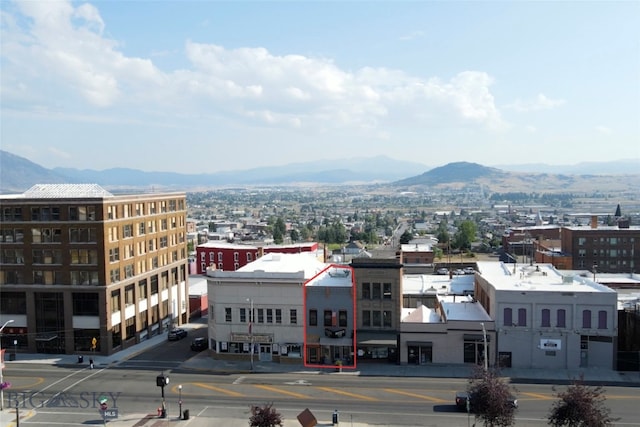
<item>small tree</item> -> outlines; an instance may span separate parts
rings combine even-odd
[[[504,427],[513,425],[514,419],[515,408],[512,402],[512,393],[508,385],[498,377],[497,371],[490,369],[486,370],[478,366],[469,382],[468,392],[470,397],[470,405],[475,415],[476,420],[481,420],[485,426],[495,426]]]
[[[400,244],[408,244],[411,239],[413,239],[413,235],[409,230],[405,230],[402,235],[401,235],[399,240],[400,242]]]
[[[269,403],[261,407],[259,406],[251,406],[250,410],[251,414],[249,421],[249,427],[273,427],[278,426],[282,427],[284,422],[283,417],[273,408],[273,404]]]
[[[611,426],[616,419],[611,418],[610,413],[610,409],[604,406],[605,397],[603,388],[599,386],[591,387],[584,385],[582,376],[575,381],[564,391],[557,393],[558,400],[552,406],[548,419],[550,425],[557,427],[565,426],[572,427],[587,427],[596,426],[600,427]]]

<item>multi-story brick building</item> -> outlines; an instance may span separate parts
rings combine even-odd
[[[34,186],[22,194],[0,195],[0,322],[13,320],[3,332],[3,347],[17,339],[19,350],[30,352],[55,353],[72,353],[93,352],[106,355],[127,347],[164,330],[172,324],[187,322],[188,297],[187,290],[186,197],[184,193],[115,195],[94,184],[45,184]]]
[[[561,238],[563,251],[569,254],[572,264],[568,269],[587,269],[595,272],[612,273],[630,273],[637,272],[640,264],[640,226],[630,226],[628,220],[620,219],[617,224],[612,226],[600,224],[596,215],[591,218],[591,224],[587,226],[579,226],[563,227]]]
[[[197,274],[206,274],[207,268],[212,266],[223,271],[235,271],[249,263],[254,261],[267,253],[286,253],[291,254],[307,252],[316,252],[318,249],[318,242],[307,242],[288,245],[279,245],[261,246],[232,243],[218,241],[200,244],[196,248],[196,262]]]

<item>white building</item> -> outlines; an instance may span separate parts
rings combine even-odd
[[[506,264],[494,262],[478,262],[478,271],[475,276],[475,297],[495,321],[498,358],[491,361],[505,367],[567,369],[586,367],[614,368],[617,331],[617,295],[615,291],[586,277],[571,275],[564,276],[549,264],[529,265]]]
[[[304,252],[296,254],[270,253],[234,271],[226,271],[207,269],[209,308],[209,330],[210,346],[216,358],[236,358],[249,359],[252,342],[254,352],[259,360],[302,363],[302,355],[304,338],[303,319],[303,285],[327,266],[316,258],[314,253]],[[249,315],[253,307],[253,322]]]

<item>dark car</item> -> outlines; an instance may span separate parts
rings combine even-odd
[[[473,412],[473,408],[471,405],[467,409],[467,402],[470,397],[469,392],[465,391],[457,391],[455,397],[455,403],[458,409],[461,410]],[[518,402],[516,397],[510,394],[509,400],[509,404],[514,408],[518,408]]]
[[[199,337],[194,339],[191,344],[191,350],[196,351],[202,351],[206,349],[207,349],[207,342],[205,338],[203,338]]]
[[[172,330],[168,333],[168,340],[171,341],[176,341],[186,337],[188,335],[187,331],[181,328],[177,328]]]

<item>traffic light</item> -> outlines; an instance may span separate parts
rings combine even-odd
[[[156,385],[159,387],[163,387],[169,384],[169,377],[167,377],[163,375],[160,375],[156,377]]]

